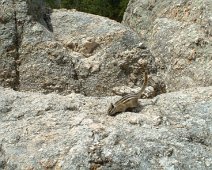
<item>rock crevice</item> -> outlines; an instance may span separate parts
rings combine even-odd
[[[15,62],[14,66],[15,76],[13,86],[12,88],[15,90],[19,90],[20,81],[19,74],[19,66],[20,62],[19,53],[19,49],[21,42],[21,35],[19,35],[18,26],[18,21],[16,13],[16,11],[14,11],[14,15],[15,29],[14,43],[15,47],[15,54],[14,58]]]

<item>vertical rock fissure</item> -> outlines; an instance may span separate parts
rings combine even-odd
[[[15,47],[15,54],[14,58],[15,62],[14,66],[15,68],[14,67],[15,71],[15,76],[13,86],[12,88],[15,90],[19,90],[20,81],[19,66],[20,62],[19,64],[19,43],[20,43],[18,31],[17,15],[16,8],[15,8],[14,8],[14,15],[15,29],[15,37],[14,41]],[[13,6],[15,7],[15,5],[14,0],[13,2]]]

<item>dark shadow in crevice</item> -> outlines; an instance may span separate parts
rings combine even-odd
[[[46,28],[50,31],[53,32],[53,27],[51,21],[51,17],[52,9],[47,7],[46,8],[46,13],[43,14],[43,20],[44,20],[46,24]]]
[[[22,32],[19,34],[18,28],[18,24],[17,15],[16,11],[14,9],[14,15],[15,29],[15,33],[13,41],[14,42],[15,50],[15,54],[14,58],[15,62],[14,67],[15,73],[15,77],[14,77],[12,86],[13,90],[14,90],[18,91],[20,86],[20,80],[19,65],[19,50],[21,42],[21,35],[20,35]]]
[[[33,20],[34,20],[38,22],[48,29],[49,31],[53,32],[53,27],[51,23],[51,16],[50,18],[52,11],[52,9],[46,6],[46,5],[45,1],[30,0],[29,2],[29,0],[27,1],[28,5],[28,15],[31,15]]]

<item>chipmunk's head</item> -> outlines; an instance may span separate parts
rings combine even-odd
[[[107,114],[111,116],[115,115],[116,111],[116,107],[111,103],[109,107],[107,113],[109,113]]]

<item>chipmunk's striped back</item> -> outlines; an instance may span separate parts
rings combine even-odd
[[[121,99],[114,103],[114,105],[119,105],[121,103],[126,103],[130,100],[135,99],[133,98],[138,98],[138,94],[128,94],[124,96],[121,98]]]
[[[128,94],[124,96],[119,100],[113,104],[111,103],[108,110],[108,115],[114,115],[119,112],[123,112],[127,109],[129,108],[133,108],[138,106],[138,100],[141,96],[147,85],[148,80],[147,71],[145,71],[144,74],[144,80],[143,85],[140,91],[137,93]]]

